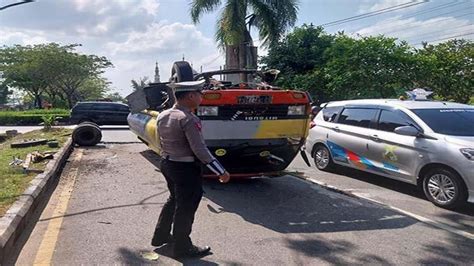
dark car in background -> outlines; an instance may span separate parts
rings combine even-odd
[[[72,108],[71,112],[70,123],[73,124],[78,124],[84,122],[91,122],[95,123],[99,125],[127,125],[127,117],[130,112],[129,108],[126,104],[114,102],[79,102]]]

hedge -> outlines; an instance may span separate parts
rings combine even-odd
[[[67,121],[70,116],[69,110],[59,109],[46,110],[42,110],[38,109],[39,110],[15,111],[0,111],[0,126],[9,125],[37,125],[43,122],[42,117],[44,116],[53,115],[57,117],[62,117],[58,121]]]

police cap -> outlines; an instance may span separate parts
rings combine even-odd
[[[198,81],[193,81],[177,82],[173,82],[168,84],[168,86],[174,90],[174,92],[180,93],[178,92],[184,92],[201,91],[203,88],[205,82],[204,80],[200,80]]]

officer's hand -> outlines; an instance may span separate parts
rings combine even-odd
[[[230,175],[226,170],[224,174],[219,176],[219,180],[221,183],[225,183],[229,182],[230,178]]]

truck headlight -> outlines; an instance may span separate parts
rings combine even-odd
[[[289,106],[288,109],[288,115],[304,115],[306,110],[306,106],[304,105],[297,105],[293,106]]]
[[[463,148],[459,150],[461,151],[461,152],[467,159],[472,160],[474,161],[474,148]]]
[[[216,106],[199,106],[197,111],[197,115],[200,116],[217,116],[218,114],[218,107]]]

